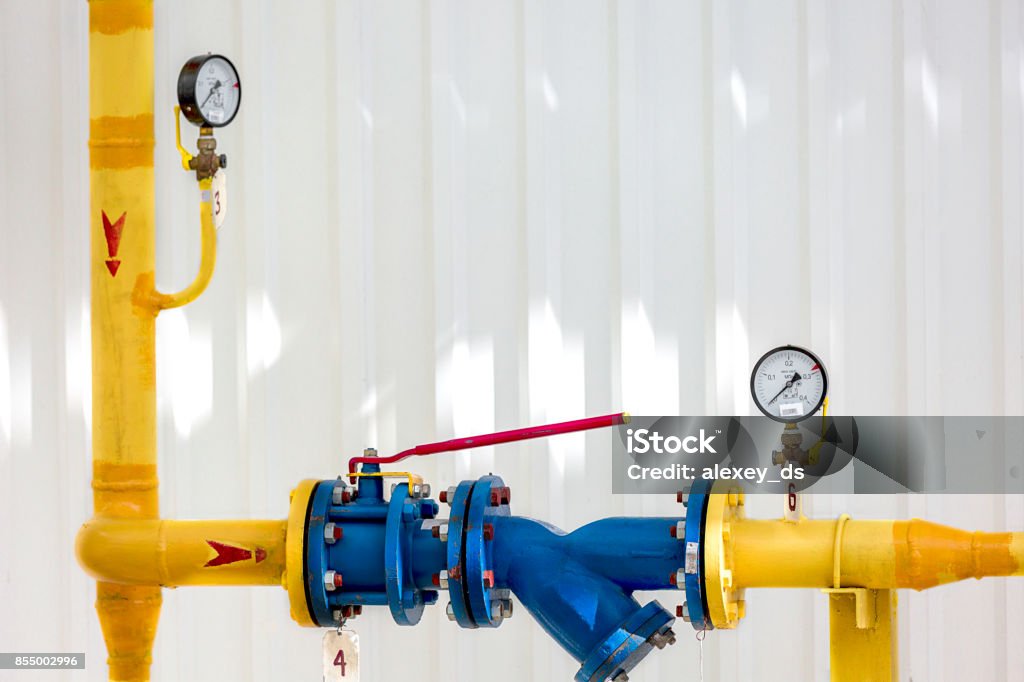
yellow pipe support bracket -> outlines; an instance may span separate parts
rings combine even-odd
[[[897,596],[895,590],[872,590],[860,589],[847,593],[843,590],[833,590],[829,597],[830,617],[830,675],[832,682],[891,682],[898,679],[897,614]]]
[[[841,557],[842,539],[844,527],[851,517],[847,514],[841,514],[836,523],[835,536],[833,546],[833,589],[837,590],[841,588]]]

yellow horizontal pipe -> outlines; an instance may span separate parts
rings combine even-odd
[[[76,540],[76,554],[83,569],[98,581],[123,585],[143,585],[172,587],[192,585],[280,585],[285,565],[286,521],[263,520],[231,521],[214,520],[206,521],[147,520],[96,518],[83,525]]]
[[[878,589],[909,588],[920,590],[972,577],[1017,576],[1024,574],[1024,533],[1000,533],[972,532],[916,519],[908,521],[848,520],[841,526],[839,572],[841,586]],[[732,579],[736,588],[781,587],[834,587],[835,547],[838,521],[804,519],[797,523],[775,520],[736,519],[731,522],[732,548]]]

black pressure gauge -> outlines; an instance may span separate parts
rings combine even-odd
[[[194,57],[186,62],[179,74],[177,89],[179,105],[187,120],[200,127],[222,127],[231,122],[238,112],[241,96],[240,78],[233,64],[226,58],[219,55],[207,54]]]
[[[816,355],[806,349],[795,346],[783,346],[771,350],[759,359],[752,372],[750,384],[753,400],[762,413],[772,419],[782,422],[796,422],[811,416],[821,408],[827,393],[828,381],[824,365]]]

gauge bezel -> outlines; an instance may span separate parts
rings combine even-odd
[[[750,381],[750,392],[752,400],[761,413],[773,420],[782,423],[795,423],[813,417],[821,408],[828,393],[828,376],[826,368],[820,357],[806,348],[794,345],[784,345],[772,349],[762,355],[755,363],[751,372]],[[771,356],[782,351],[795,351],[807,355],[819,366],[823,383],[821,396],[813,408],[807,413],[798,417],[783,417],[772,414],[763,407],[757,397],[755,390],[755,381],[759,367]]]
[[[237,115],[241,107],[242,92],[241,81],[238,70],[230,59],[220,54],[207,53],[193,57],[183,65],[179,74],[177,85],[177,96],[179,105],[187,120],[197,126],[217,128],[226,126],[232,122]],[[206,62],[212,59],[220,59],[227,63],[234,75],[238,84],[238,103],[230,118],[222,122],[215,122],[207,120],[201,110],[196,98],[196,80]]]

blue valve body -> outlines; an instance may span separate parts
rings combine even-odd
[[[511,610],[511,593],[561,646],[582,664],[575,678],[580,682],[602,681],[632,669],[656,644],[669,638],[674,618],[655,600],[642,607],[632,594],[637,590],[674,590],[674,600],[685,589],[693,627],[707,623],[696,574],[677,587],[672,578],[683,565],[686,541],[701,543],[705,489],[691,492],[691,523],[686,524],[686,538],[674,538],[671,532],[679,518],[610,518],[596,521],[567,534],[547,523],[510,515],[509,490],[499,476],[486,476],[474,481],[463,481],[454,491],[449,519],[436,519],[439,507],[432,499],[411,496],[406,483],[397,484],[386,501],[381,478],[360,477],[357,493],[341,505],[332,502],[336,481],[321,481],[311,498],[306,535],[306,586],[311,615],[320,626],[332,627],[353,606],[387,606],[400,625],[418,624],[425,606],[438,600],[440,571],[446,571],[450,617],[464,628],[498,627]],[[335,523],[341,530],[341,538],[331,544],[323,535],[326,523]],[[340,575],[340,586],[330,590],[324,581],[328,570]],[[363,473],[377,473],[377,465],[365,464]]]

